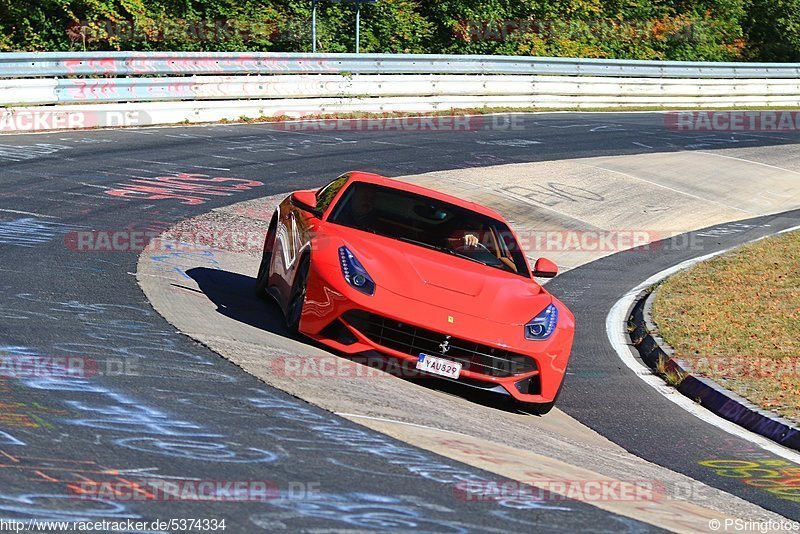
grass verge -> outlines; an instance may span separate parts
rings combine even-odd
[[[800,424],[800,230],[742,246],[726,254],[701,263],[666,280],[659,289],[653,305],[653,317],[661,337],[675,349],[675,357],[689,361],[694,374],[707,377],[756,404]]]

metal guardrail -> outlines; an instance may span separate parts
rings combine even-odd
[[[800,63],[724,63],[554,58],[543,57],[374,54],[237,53],[227,52],[59,52],[55,53],[0,53],[0,78],[89,76],[197,75],[336,73],[371,74],[485,74],[689,78],[704,79],[800,78]]]
[[[727,80],[596,77],[505,75],[359,75],[350,77],[337,74],[291,75],[272,75],[88,78],[48,78],[0,79],[0,105],[41,105],[46,104],[180,101],[309,99],[332,98],[361,100],[394,97],[436,97],[455,96],[466,97],[513,96],[541,101],[554,97],[578,97],[589,101],[597,96],[621,104],[636,102],[656,104],[672,99],[717,98],[721,101],[771,98],[773,103],[784,102],[791,103],[800,99],[800,79],[769,79]]]
[[[432,96],[523,96],[572,95],[635,98],[699,97],[754,96],[790,97],[796,100],[800,94],[800,84],[795,80],[752,80],[733,82],[726,80],[696,80],[598,77],[467,75],[360,75],[353,77],[314,75],[152,77],[148,78],[65,78],[54,80],[19,80],[27,83],[52,81],[52,98],[49,102],[38,100],[33,103],[112,102],[131,102],[197,100],[316,98],[358,98]],[[28,84],[16,95],[23,102],[32,103],[31,97],[44,94],[40,85],[36,94]]]
[[[800,64],[707,63],[494,56],[266,53],[142,52],[0,53],[0,118],[0,132],[70,128],[210,122],[263,117],[304,117],[334,113],[432,112],[460,108],[596,108],[641,106],[666,108],[760,106],[800,107]]]

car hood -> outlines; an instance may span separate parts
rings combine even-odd
[[[504,324],[525,324],[553,301],[551,296],[531,279],[437,251],[360,231],[342,227],[338,232],[342,243],[356,256],[380,289],[392,292],[407,298],[457,312]]]

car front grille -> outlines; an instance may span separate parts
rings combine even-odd
[[[502,349],[476,343],[390,319],[379,315],[359,310],[351,310],[342,315],[343,319],[367,338],[378,345],[417,357],[421,353],[444,358],[461,363],[463,369],[493,377],[507,377],[527,373],[538,369],[535,360],[527,356]],[[450,349],[443,352],[444,341]]]

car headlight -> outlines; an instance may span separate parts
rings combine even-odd
[[[374,295],[375,283],[367,272],[357,259],[348,248],[342,245],[339,249],[339,255],[342,272],[345,279],[352,287],[368,295]]]
[[[543,340],[548,338],[554,332],[558,319],[558,310],[556,306],[551,303],[535,317],[525,325],[525,338],[531,340]]]

